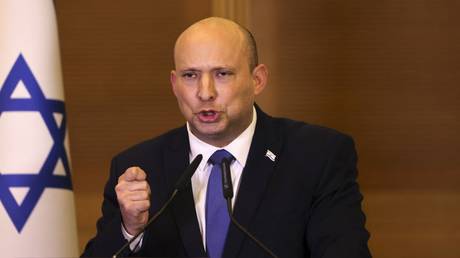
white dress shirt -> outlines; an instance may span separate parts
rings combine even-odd
[[[249,151],[256,127],[257,116],[255,108],[253,106],[253,115],[251,123],[239,136],[226,146],[222,147],[216,147],[206,143],[197,138],[190,130],[189,125],[187,121],[187,129],[190,146],[189,161],[193,160],[197,155],[202,154],[203,158],[191,180],[196,213],[202,237],[204,248],[206,251],[206,230],[205,209],[207,186],[209,177],[211,172],[212,166],[208,161],[211,155],[216,151],[221,149],[225,149],[235,157],[235,161],[232,162],[230,168],[234,194],[232,201],[232,205],[234,205],[239,189],[241,175],[246,163]],[[138,251],[142,245],[143,235],[142,235],[130,245],[131,250],[136,249],[135,251]],[[122,232],[125,238],[129,241],[133,236],[127,233],[122,224]]]
[[[220,149],[225,149],[235,157],[235,161],[232,162],[230,168],[234,194],[232,201],[232,206],[234,203],[238,192],[242,171],[245,166],[255,129],[257,117],[255,109],[254,107],[252,121],[250,124],[239,136],[226,146],[222,147],[216,147],[199,140],[190,130],[187,122],[187,127],[190,145],[190,160],[193,160],[198,154],[202,154],[203,158],[194,175],[192,176],[191,181],[196,212],[204,246],[205,251],[206,249],[206,229],[205,210],[206,196],[208,181],[211,172],[212,166],[208,161],[211,155],[216,151]]]

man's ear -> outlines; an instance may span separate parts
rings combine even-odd
[[[259,65],[255,67],[252,73],[253,80],[255,88],[254,87],[255,93],[255,95],[259,95],[265,88],[267,83],[268,75],[268,69],[265,64],[259,64]]]
[[[177,75],[175,70],[172,70],[170,73],[170,81],[174,95],[177,96],[176,91]]]

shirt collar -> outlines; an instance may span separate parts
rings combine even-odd
[[[190,130],[189,124],[187,121],[187,129],[190,145],[190,160],[193,160],[198,154],[202,154],[203,158],[197,170],[203,170],[206,165],[210,157],[215,151],[220,149],[224,149],[231,153],[239,164],[244,167],[246,163],[249,151],[254,134],[256,125],[257,117],[256,109],[253,106],[253,115],[252,120],[250,124],[240,135],[227,145],[223,147],[217,147],[204,142],[196,137]]]

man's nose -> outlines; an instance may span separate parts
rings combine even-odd
[[[201,78],[198,93],[198,97],[203,101],[215,100],[217,92],[216,91],[213,78],[208,74],[203,74]]]

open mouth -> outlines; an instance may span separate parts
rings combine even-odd
[[[214,110],[204,110],[202,111],[201,111],[197,114],[199,119],[203,122],[215,122],[218,118],[220,113]]]
[[[201,111],[200,113],[204,116],[212,116],[216,114],[218,112],[216,112],[212,110],[208,111]]]

